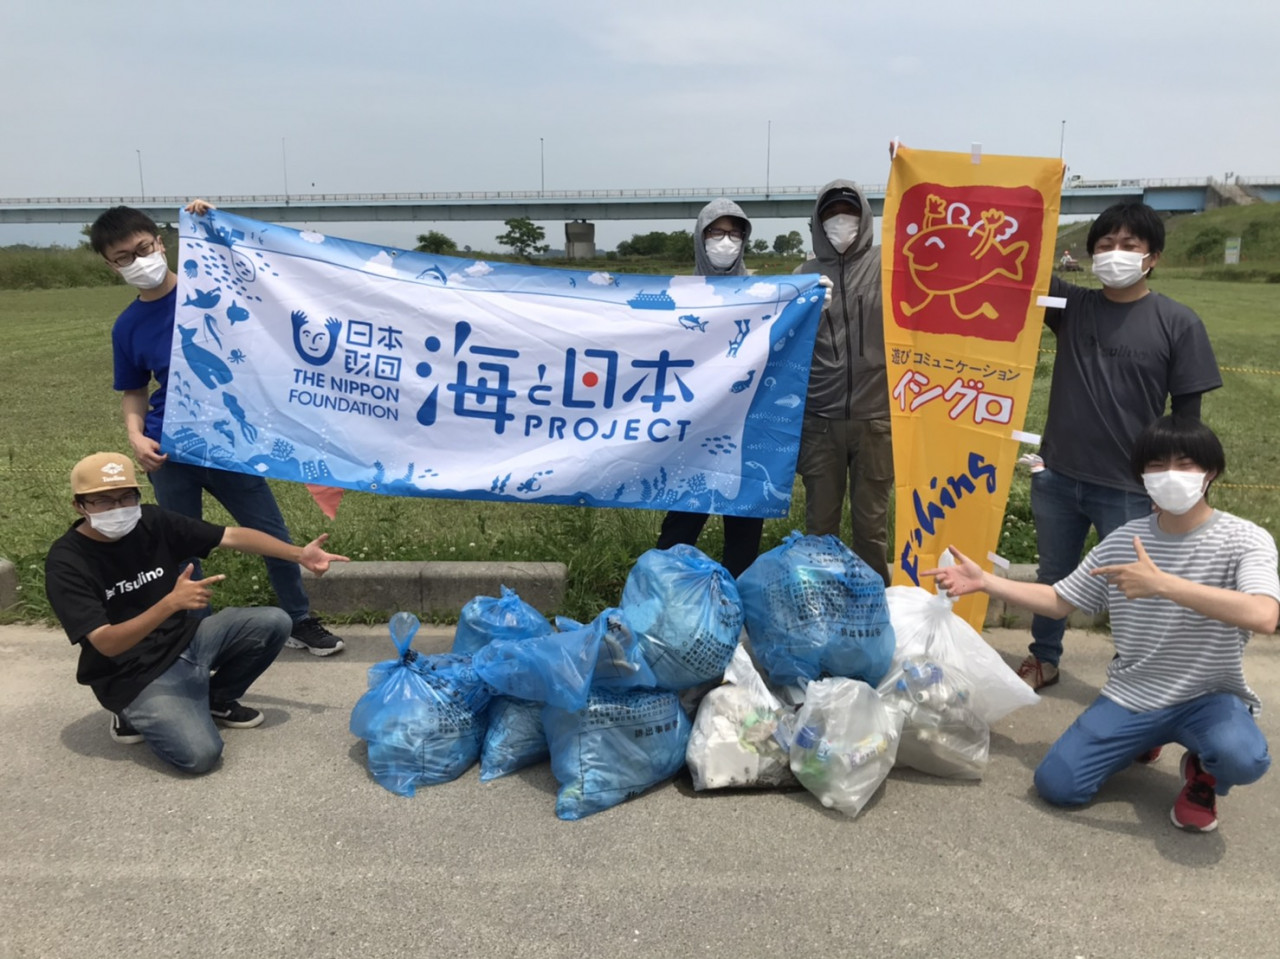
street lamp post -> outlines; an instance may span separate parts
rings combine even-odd
[[[540,147],[540,196],[545,193],[545,159],[544,138],[539,137]]]
[[[284,181],[284,192],[286,205],[288,205],[289,199],[289,191],[287,175],[287,164],[286,141],[282,135],[281,140],[283,177]]]
[[[766,167],[766,197],[770,194],[771,161],[771,120],[769,120],[767,127],[767,144]]]
[[[141,198],[144,202],[146,196],[143,178],[143,169],[140,149],[136,150],[138,164],[138,168]]]

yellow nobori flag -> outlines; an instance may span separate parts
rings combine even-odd
[[[1022,429],[1036,364],[1044,309],[1037,301],[1049,291],[1063,171],[1062,160],[921,151],[899,147],[893,161],[883,215],[883,274],[885,341],[896,478],[895,585],[920,585],[919,572],[933,567],[950,544],[989,570],[988,552],[996,551],[1018,448],[1014,433]],[[955,611],[980,630],[987,606],[985,593],[962,598]]]

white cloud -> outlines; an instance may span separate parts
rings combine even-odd
[[[690,308],[702,308],[724,304],[723,299],[703,277],[677,276],[671,278],[668,294],[679,309]]]
[[[385,251],[381,251],[364,264],[364,268],[370,272],[376,273],[386,276],[392,276],[396,275],[393,257]]]
[[[299,233],[301,239],[309,243],[320,244],[324,242],[327,237],[323,234],[312,231],[303,231]]]
[[[493,272],[493,268],[484,261],[478,261],[463,271],[464,274],[471,277],[481,277]]]
[[[612,285],[614,281],[612,275],[606,272],[594,272],[587,277],[589,283],[605,286]]]
[[[776,285],[763,282],[757,282],[750,287],[745,291],[747,295],[760,300],[776,299],[778,293],[778,289]]]

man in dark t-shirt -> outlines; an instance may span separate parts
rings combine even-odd
[[[208,772],[220,757],[223,744],[215,724],[242,729],[261,724],[262,714],[237,700],[270,664],[291,633],[292,619],[279,608],[229,608],[200,619],[187,612],[206,609],[220,575],[195,580],[190,557],[204,558],[217,546],[288,560],[322,576],[332,562],[347,559],[324,551],[325,534],[302,548],[249,528],[219,526],[142,503],[132,460],[118,453],[98,453],[77,463],[71,475],[74,508],[81,518],[51,546],[45,563],[47,596],[70,641],[81,646],[76,680],[91,687],[99,702],[112,713],[111,737],[122,744],[146,741],[160,758],[187,772]]]
[[[1101,290],[1078,287],[1054,277],[1049,294],[1067,300],[1064,308],[1046,311],[1046,323],[1058,339],[1041,455],[1045,467],[1032,473],[1031,503],[1036,525],[1039,565],[1038,582],[1051,585],[1072,572],[1079,563],[1090,525],[1097,530],[1099,542],[1120,525],[1151,513],[1151,501],[1130,473],[1130,456],[1137,436],[1164,413],[1167,399],[1174,414],[1199,418],[1202,394],[1223,384],[1203,322],[1191,309],[1149,289],[1146,281],[1164,246],[1165,228],[1156,211],[1141,203],[1121,203],[1106,209],[1093,224],[1086,239],[1094,273],[1104,285]],[[1065,621],[1037,615],[1033,618],[1030,652],[1017,671],[1034,689],[1057,683]]]

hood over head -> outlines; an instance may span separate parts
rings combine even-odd
[[[741,276],[746,274],[744,255],[751,241],[751,223],[740,206],[731,200],[722,197],[709,202],[698,214],[694,232],[695,275],[704,276],[732,275]],[[725,270],[716,269],[711,263],[705,249],[705,242],[703,234],[709,225],[722,216],[729,216],[740,220],[745,234],[742,251],[733,265]]]
[[[827,206],[842,199],[858,207],[860,219],[858,233],[853,243],[844,253],[845,260],[860,256],[872,247],[874,219],[864,193],[853,180],[835,179],[822,187],[818,192],[811,221],[811,228],[814,256],[821,264],[834,264],[841,257],[827,237],[822,225],[822,214]]]

